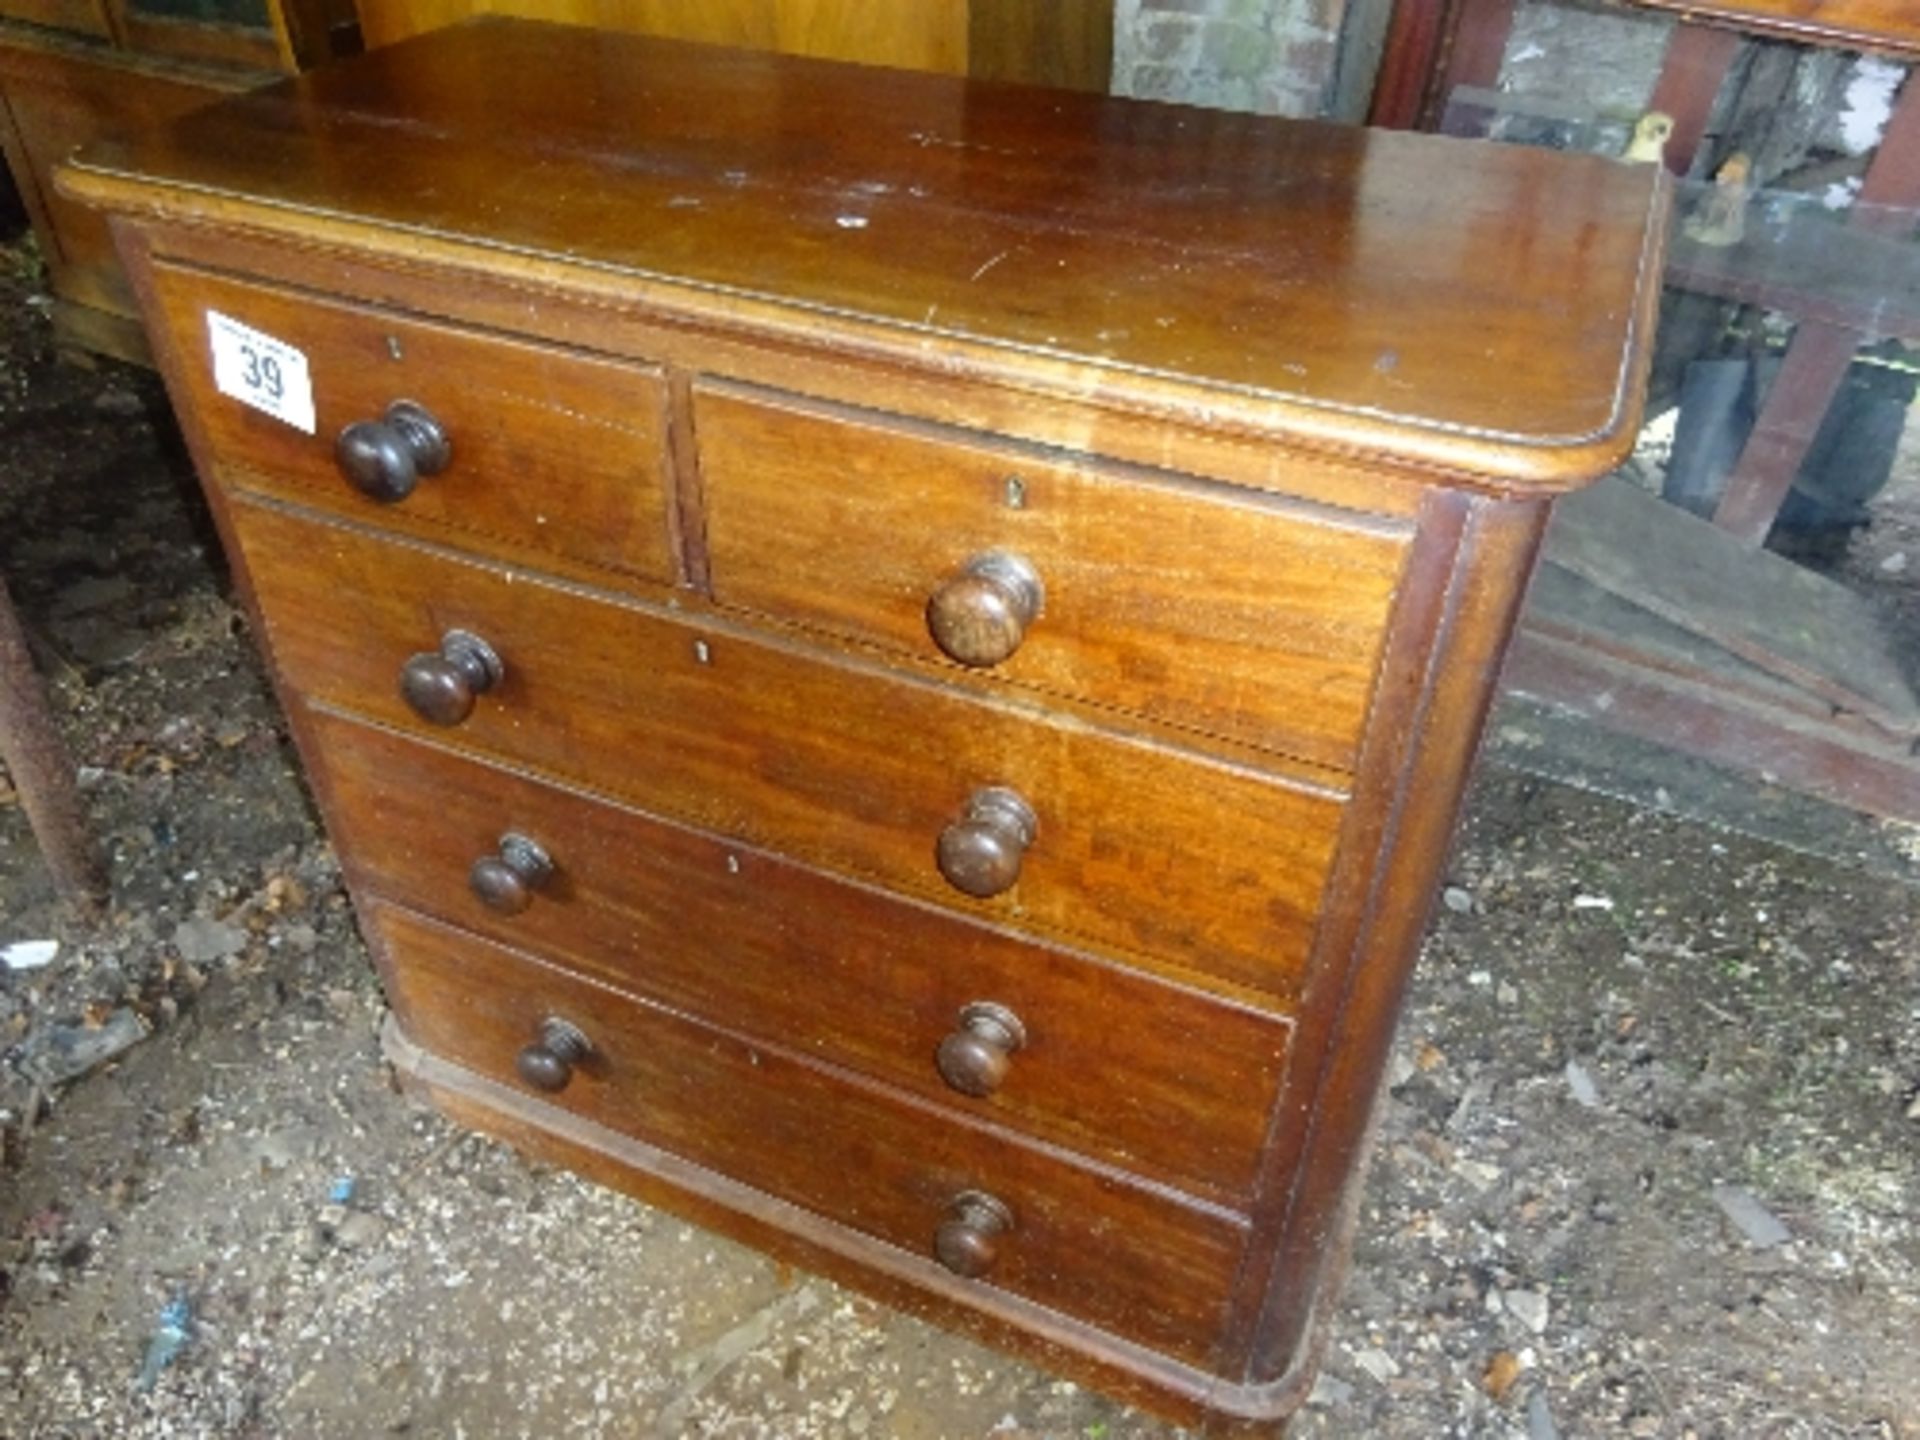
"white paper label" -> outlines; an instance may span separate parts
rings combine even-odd
[[[312,435],[317,429],[308,359],[302,351],[214,310],[206,311],[216,386],[220,392]]]

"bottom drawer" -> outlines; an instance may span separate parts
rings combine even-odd
[[[576,1024],[593,1047],[585,1058],[566,1065],[550,1046],[530,1059],[558,1089],[543,1097],[586,1117],[905,1250],[949,1262],[949,1268],[1210,1370],[1246,1233],[1242,1221],[1226,1211],[1177,1199],[1149,1185],[940,1115],[929,1108],[760,1046],[390,905],[367,907],[394,1006],[412,1042],[481,1076],[518,1084],[521,1052],[537,1048],[548,1017]]]

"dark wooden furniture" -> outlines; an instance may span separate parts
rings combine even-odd
[[[50,182],[54,165],[97,134],[130,132],[158,124],[219,97],[319,63],[351,42],[352,0],[0,0],[0,150],[25,203],[51,274],[56,331],[63,347],[149,363],[135,300],[119,267],[103,220],[59,196]]]
[[[68,194],[111,213],[182,420],[263,634],[394,1005],[393,1060],[453,1115],[834,1276],[1215,1430],[1269,1427],[1304,1396],[1347,1238],[1371,1102],[1508,633],[1553,496],[1613,464],[1636,430],[1665,205],[1656,175],[1611,163],[498,22],[434,32],[89,155],[63,175]],[[238,321],[254,350],[218,376],[213,337]]]
[[[480,14],[509,15],[680,39],[906,68],[1104,92],[1109,89],[1114,45],[1114,0],[914,0],[906,5],[888,0],[612,0],[358,0],[361,21],[368,45],[388,44]]]

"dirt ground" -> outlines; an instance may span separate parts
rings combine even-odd
[[[31,252],[0,248],[0,563],[34,636],[117,882],[111,920],[89,929],[54,905],[17,801],[0,777],[0,943],[57,938],[52,963],[0,975],[0,1437],[299,1436],[1162,1437],[1167,1426],[455,1129],[396,1094],[375,1049],[381,1000],[245,631],[150,376],[55,364]],[[1482,775],[1404,1025],[1357,1254],[1321,1385],[1292,1432],[1302,1437],[1920,1437],[1920,906],[1905,884],[1510,772]],[[82,1077],[67,1075],[118,1037],[133,1043]]]

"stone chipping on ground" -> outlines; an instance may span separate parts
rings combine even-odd
[[[380,996],[267,689],[149,376],[55,363],[30,250],[0,247],[0,569],[13,584],[117,879],[110,918],[89,928],[52,901],[12,789],[0,776],[0,945],[56,939],[51,961],[0,973],[0,1436],[31,1437],[294,1436],[1164,1437],[1178,1433],[1152,1419],[462,1131],[397,1095],[376,1050]],[[1901,885],[1530,778],[1482,775],[1401,1030],[1351,1274],[1299,1437],[1441,1437],[1920,1437],[1920,1164],[1920,906]],[[59,1075],[34,1060],[76,1045],[87,1066]]]

